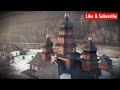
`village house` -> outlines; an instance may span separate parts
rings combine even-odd
[[[4,60],[13,59],[13,57],[21,55],[20,54],[20,50],[18,46],[16,45],[3,45],[0,51],[0,56],[1,60]]]

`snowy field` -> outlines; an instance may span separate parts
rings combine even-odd
[[[31,49],[25,54],[27,55],[21,55],[16,57],[14,57],[14,63],[13,63],[10,65],[14,68],[13,69],[17,70],[11,73],[12,74],[19,75],[23,75],[24,77],[24,74],[20,73],[30,68],[29,64],[27,63],[32,60],[32,55],[33,57],[38,53],[36,52],[40,52],[43,50],[39,49]],[[26,58],[24,59],[23,60],[23,56]]]

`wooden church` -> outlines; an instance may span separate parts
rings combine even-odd
[[[83,47],[83,51],[81,57],[82,60],[81,61],[82,66],[83,70],[87,71],[91,71],[97,69],[98,67],[98,62],[99,60],[97,58],[97,53],[96,55],[97,50],[96,46],[93,44],[91,35],[89,35],[88,39],[88,43]]]
[[[98,61],[96,51],[97,53],[97,47],[93,44],[91,35],[90,34],[88,38],[88,42],[83,48],[83,52],[81,53],[77,52],[76,49],[75,37],[74,30],[74,24],[71,22],[68,14],[65,14],[64,16],[64,20],[59,27],[57,39],[57,42],[55,46],[56,50],[57,51],[53,51],[53,43],[50,39],[49,35],[46,36],[46,42],[44,46],[43,45],[43,50],[41,53],[37,53],[33,60],[29,62],[30,66],[30,69],[37,71],[33,73],[34,76],[38,78],[45,78],[45,79],[49,78],[53,79],[60,78],[58,77],[64,73],[68,73],[71,75],[71,79],[95,79],[101,76],[101,71],[99,67],[98,66]],[[42,77],[42,76],[46,76],[47,77]]]
[[[57,54],[64,55],[70,53],[74,53],[76,50],[75,37],[73,29],[74,27],[73,23],[70,22],[68,14],[65,14],[64,18],[65,16],[65,20],[59,28],[59,32],[58,30],[59,34],[57,38],[57,42],[56,46],[57,50]]]

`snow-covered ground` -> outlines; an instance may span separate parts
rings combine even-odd
[[[102,70],[102,76],[100,76],[100,79],[112,79],[117,77],[120,73],[120,58],[109,58],[113,61],[112,65],[113,63],[113,67],[109,70],[111,71],[107,72]]]
[[[27,63],[32,60],[32,55],[33,57],[38,53],[36,52],[40,52],[43,50],[39,49],[31,49],[25,54],[27,55],[19,55],[21,56],[14,57],[14,63],[13,63],[10,65],[14,67],[13,68],[17,71],[12,72],[12,75],[14,73],[15,74],[22,75],[22,73],[20,73],[30,68],[30,65]],[[23,56],[26,58],[24,59],[23,60]]]
[[[111,72],[113,77],[115,77],[119,75],[120,75],[120,58],[111,58],[113,61],[113,66]]]

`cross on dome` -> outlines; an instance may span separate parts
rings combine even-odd
[[[47,33],[46,38],[49,38],[49,34],[48,35]]]
[[[65,13],[64,18],[69,18],[69,14],[67,13]]]

